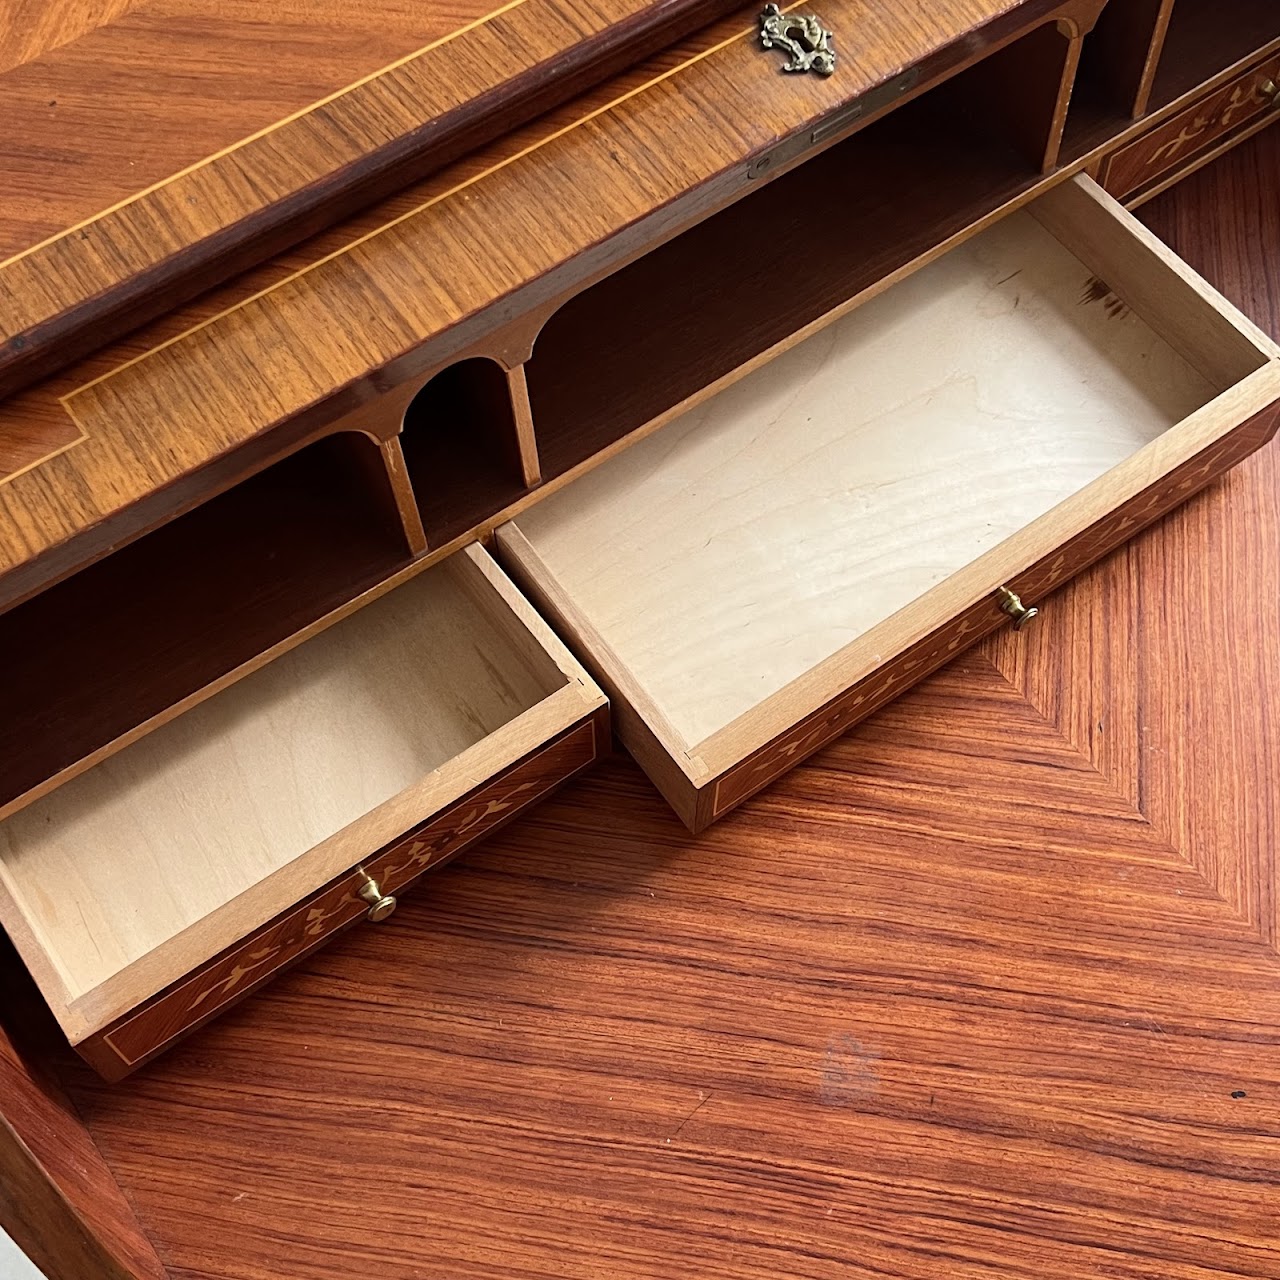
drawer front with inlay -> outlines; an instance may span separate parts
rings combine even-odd
[[[386,920],[396,906],[393,896],[486,836],[594,761],[607,740],[607,715],[599,711],[401,840],[206,965],[201,971],[155,999],[108,1030],[78,1046],[79,1052],[107,1078],[119,1078],[330,940],[334,934],[362,919]]]
[[[1138,198],[1154,187],[1165,185],[1202,158],[1272,118],[1280,118],[1280,55],[1275,55],[1223,87],[1214,89],[1201,99],[1115,151],[1104,161],[1099,180],[1107,191],[1118,198]]]
[[[983,600],[840,695],[818,711],[716,779],[701,818],[706,822],[720,817],[885,704],[1011,620],[998,595]],[[1012,580],[1021,601],[1037,601],[1164,515],[1264,444],[1277,429],[1277,413],[1270,409],[1250,419],[1152,487],[1101,520],[1096,525]]]
[[[1280,397],[1280,350],[1090,179],[1067,181],[871,299],[835,309],[820,330],[689,401],[680,416],[497,531],[497,546],[512,574],[609,692],[620,737],[693,830],[716,820],[815,750],[1000,625],[1024,625],[1041,597],[1259,447],[1276,429]]]
[[[0,918],[72,1044],[105,1074],[118,1077],[360,918],[385,919],[400,888],[495,828],[595,758],[606,740],[607,706],[599,689],[481,547],[472,545],[370,597],[323,631],[0,822]]]

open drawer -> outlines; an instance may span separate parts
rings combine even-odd
[[[105,1075],[116,1079],[358,918],[385,919],[403,886],[487,833],[594,759],[607,745],[607,708],[603,695],[481,548],[473,546],[418,574],[253,674],[0,823],[0,917],[70,1040]]]
[[[867,714],[1035,601],[1263,443],[1275,429],[1280,370],[1275,346],[1091,181],[1083,176],[1062,184],[871,299],[866,295],[680,406],[679,417],[498,530],[497,542],[507,567],[611,694],[618,733],[690,827],[699,830]]]

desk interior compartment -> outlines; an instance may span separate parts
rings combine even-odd
[[[88,1038],[239,940],[603,707],[603,696],[481,548],[473,546],[411,577],[262,668],[0,822],[0,918],[73,1044]]]
[[[352,601],[408,563],[411,555],[373,442],[361,435],[344,433],[316,441],[111,553],[0,616],[0,657],[6,677],[0,687],[0,815],[15,810],[235,676],[240,669]]]
[[[428,547],[440,548],[525,494],[537,478],[529,457],[522,450],[506,372],[493,360],[476,356],[448,367],[434,376],[410,402],[404,418],[401,439],[407,473],[417,499]]]
[[[1211,77],[1248,61],[1280,40],[1280,7],[1272,0],[1173,0],[1168,25],[1158,56],[1150,102],[1151,109],[1159,109],[1196,88]]]
[[[1274,345],[1087,177],[1063,183],[800,342],[778,344],[770,361],[692,402],[682,415],[498,530],[498,545],[507,567],[610,692],[620,735],[691,827],[702,827],[912,682],[1004,621],[1002,586],[1031,603],[1266,440],[1274,428],[1280,376]]]
[[[777,343],[964,233],[1039,179],[1048,153],[1056,154],[1057,104],[1069,45],[1050,23],[773,178],[761,177],[748,194],[566,301],[541,329],[525,372],[543,480],[554,480],[662,416],[674,414],[689,396],[766,352]],[[1016,74],[1029,64],[1038,68],[1034,87]]]

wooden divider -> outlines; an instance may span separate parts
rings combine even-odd
[[[517,435],[523,474],[526,486],[532,490],[542,482],[541,466],[534,427],[524,364],[522,363],[507,371],[507,383]]]

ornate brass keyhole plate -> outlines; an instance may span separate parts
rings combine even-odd
[[[790,13],[784,15],[776,3],[769,3],[760,16],[760,42],[765,49],[778,48],[789,54],[789,61],[782,66],[783,72],[798,73],[811,71],[827,77],[835,71],[836,55],[832,45],[833,35],[814,15]]]

